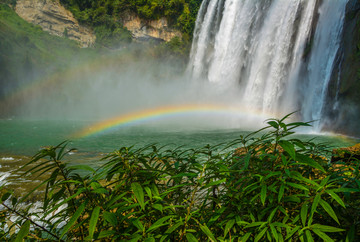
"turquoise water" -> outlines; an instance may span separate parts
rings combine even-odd
[[[198,126],[174,126],[170,127],[165,125],[140,125],[114,128],[91,136],[80,138],[73,138],[75,133],[92,124],[88,122],[71,121],[35,121],[13,120],[0,120],[0,185],[5,184],[13,184],[13,189],[27,191],[29,186],[35,187],[36,178],[23,177],[23,172],[18,169],[30,160],[30,157],[37,153],[41,147],[52,145],[54,146],[66,140],[69,141],[68,148],[75,148],[78,150],[64,159],[72,164],[87,164],[96,168],[103,163],[102,159],[104,155],[125,146],[142,146],[156,143],[159,147],[165,145],[169,148],[176,148],[180,146],[184,148],[199,148],[208,144],[213,145],[230,142],[236,139],[241,135],[245,135],[251,132],[238,129],[223,129]],[[340,136],[328,135],[298,134],[294,136],[303,140],[314,139],[314,142],[323,143],[327,143],[333,147],[339,147],[350,146],[360,141],[358,140]]]
[[[42,146],[56,145],[63,141],[70,140],[69,148],[74,148],[78,149],[78,153],[88,157],[95,156],[113,151],[123,146],[129,146],[133,145],[140,146],[153,143],[160,145],[167,145],[171,148],[182,146],[189,148],[196,147],[200,147],[208,144],[213,145],[220,143],[232,141],[242,135],[247,135],[250,131],[244,131],[236,129],[205,129],[185,127],[175,129],[158,126],[148,126],[144,125],[132,126],[111,129],[110,131],[100,133],[87,137],[75,139],[70,136],[90,124],[88,122],[72,121],[35,121],[13,120],[0,120],[0,154],[5,155],[14,155],[33,156]],[[334,147],[341,147],[353,145],[360,140],[332,135],[298,134],[294,136],[304,140],[315,138],[315,142],[321,143],[325,142]]]

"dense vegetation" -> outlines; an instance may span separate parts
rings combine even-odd
[[[109,46],[116,42],[126,42],[130,41],[130,33],[125,29],[124,29],[119,21],[123,15],[130,11],[135,13],[144,19],[158,19],[161,17],[166,17],[170,24],[174,27],[180,30],[183,34],[183,38],[187,43],[191,39],[195,24],[198,9],[199,9],[202,0],[103,0],[99,1],[89,0],[61,0],[62,4],[70,9],[74,15],[80,22],[92,26],[95,30],[97,38],[97,42]]]
[[[40,174],[50,172],[49,178],[43,181],[45,188],[42,205],[35,210],[31,210],[32,205],[23,206],[27,196],[19,200],[6,191],[1,199],[2,209],[0,219],[0,240],[38,240],[43,239],[60,240],[147,241],[298,241],[359,241],[360,203],[359,161],[351,157],[331,164],[327,159],[326,146],[289,138],[295,128],[309,123],[285,123],[285,118],[280,120],[268,120],[268,126],[261,130],[226,145],[206,146],[200,149],[169,149],[152,145],[137,149],[133,147],[123,147],[105,157],[100,168],[96,170],[87,166],[72,166],[62,161],[63,157],[72,150],[66,149],[66,143],[53,147],[45,148],[35,155],[28,165],[36,165],[27,171],[28,174]],[[241,147],[234,152],[233,146]]]

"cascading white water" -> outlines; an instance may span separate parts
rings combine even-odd
[[[331,74],[341,35],[345,9],[347,0],[241,0],[204,0],[198,15],[188,70],[195,81],[208,81],[220,89],[224,90],[237,88],[239,91],[238,100],[249,109],[255,109],[263,112],[282,115],[291,111],[300,110],[304,120],[310,120],[321,119],[327,87]]]

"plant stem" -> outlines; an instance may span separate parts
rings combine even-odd
[[[49,234],[55,238],[60,241],[64,241],[62,240],[56,235],[44,227],[35,222],[31,219],[27,217],[26,216],[21,214],[17,211],[13,209],[8,206],[3,202],[0,204],[2,205],[6,208],[12,212],[25,219],[30,221],[30,223],[31,223],[38,227]]]

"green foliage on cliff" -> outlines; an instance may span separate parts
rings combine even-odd
[[[128,41],[128,35],[126,35],[126,30],[121,25],[119,20],[126,12],[131,11],[137,13],[142,19],[158,19],[161,17],[166,17],[172,26],[179,29],[183,34],[184,41],[190,41],[194,28],[198,9],[199,9],[202,0],[101,0],[97,1],[93,0],[61,0],[61,3],[70,9],[76,18],[81,22],[94,27],[99,39],[100,36],[99,43],[103,43],[109,39],[114,38],[118,40],[124,40]],[[101,25],[101,30],[97,29]]]
[[[48,171],[51,175],[43,182],[45,192],[41,206],[34,210],[31,204],[24,207],[25,197],[18,199],[12,195],[11,191],[3,193],[0,202],[3,208],[0,212],[0,240],[22,241],[22,239],[37,240],[44,239],[62,241],[196,241],[359,241],[360,212],[359,208],[360,186],[359,160],[353,158],[347,162],[341,161],[331,164],[325,157],[327,152],[324,146],[289,138],[295,127],[308,126],[308,123],[285,123],[284,118],[268,120],[267,127],[245,137],[241,137],[226,145],[208,146],[198,149],[170,149],[153,145],[139,148],[123,147],[109,154],[103,158],[101,167],[97,170],[85,165],[73,166],[63,161],[64,156],[71,152],[64,143],[54,147],[47,147],[38,152],[28,164],[34,166],[24,174],[41,174]],[[235,146],[240,147],[236,152],[230,150]]]

